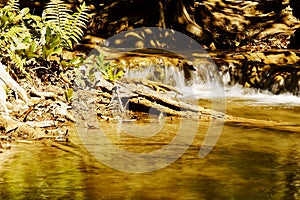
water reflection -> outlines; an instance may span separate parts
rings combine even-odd
[[[11,151],[0,154],[0,158],[10,157],[0,164],[0,195],[2,199],[300,199],[300,149],[299,145],[300,133],[284,133],[262,129],[225,126],[219,141],[211,153],[203,159],[199,159],[199,150],[205,134],[207,123],[202,123],[194,142],[182,157],[167,167],[154,172],[141,174],[131,174],[117,171],[101,164],[92,159],[87,160],[87,152],[80,156],[38,143],[34,144],[21,144],[14,146]],[[284,120],[290,120],[284,117],[285,112],[290,113],[289,109],[281,109],[279,112]],[[112,123],[102,122],[101,127],[107,127],[108,132]],[[260,113],[254,114],[256,108],[248,107],[248,111],[252,110],[252,118]],[[178,126],[167,125],[170,132]],[[134,148],[143,148],[143,145],[130,145]],[[157,143],[159,146],[170,141],[165,137],[165,142]],[[229,106],[227,112],[235,112],[235,110]],[[267,116],[272,119],[272,112]],[[291,118],[296,117],[291,114]],[[295,122],[295,119],[289,119]]]
[[[78,166],[80,163],[80,158],[73,156],[66,152],[44,146],[44,145],[39,143],[37,144],[21,144],[13,147],[13,152],[9,161],[2,164],[1,169],[0,194],[3,199],[47,199],[55,197],[66,199],[71,196],[75,199],[79,199],[83,198],[83,194],[77,192],[83,189],[81,185],[83,174],[78,172]]]

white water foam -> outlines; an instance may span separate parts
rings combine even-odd
[[[250,88],[245,88],[240,85],[236,85],[234,86],[227,86],[225,87],[226,93],[226,98],[229,99],[233,99],[237,98],[239,99],[246,100],[250,103],[248,104],[263,105],[273,105],[294,106],[300,106],[300,97],[288,93],[276,95],[266,90],[261,90]]]
[[[300,106],[300,97],[290,94],[284,94],[276,95],[268,91],[251,88],[245,88],[240,85],[236,85],[232,86],[224,86],[224,95],[227,101],[244,101],[244,103],[254,105],[273,105],[294,106]],[[177,88],[182,94],[182,98],[191,98],[196,99],[210,100],[214,98],[218,98],[222,97],[222,93],[218,92],[211,91],[206,84],[193,84],[195,85]]]
[[[285,94],[275,95],[270,92],[251,88],[245,88],[240,85],[229,86],[227,85],[222,88],[221,83],[225,80],[219,81],[210,77],[218,77],[213,73],[216,73],[209,64],[197,66],[195,71],[191,71],[192,79],[190,80],[186,80],[184,74],[184,70],[173,66],[163,67],[155,64],[146,67],[129,69],[129,67],[126,71],[125,77],[145,79],[159,82],[176,87],[181,94],[177,97],[192,100],[199,100],[197,99],[210,100],[220,98],[226,98],[226,101],[237,101],[252,105],[265,105],[296,106],[300,106],[300,98],[291,94]],[[219,83],[212,83],[212,81],[217,82]]]

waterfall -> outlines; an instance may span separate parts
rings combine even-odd
[[[209,96],[212,97],[211,90],[215,90],[216,86],[217,87],[221,88],[222,84],[222,80],[220,78],[219,73],[216,69],[214,63],[207,62],[199,63],[194,66],[186,66],[188,65],[181,66],[177,66],[171,65],[162,61],[160,64],[153,63],[146,65],[135,67],[127,67],[126,70],[125,77],[129,78],[146,79],[152,81],[159,82],[168,85],[173,86],[185,96],[197,95],[201,94],[205,96]]]
[[[163,66],[155,64],[152,64],[152,65],[140,67],[138,68],[133,68],[127,67],[126,72],[124,76],[130,78],[146,79],[152,81],[159,82],[168,85],[178,87],[182,87],[186,85],[186,83],[183,70],[180,70],[173,66]]]

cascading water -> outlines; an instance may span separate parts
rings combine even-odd
[[[176,67],[172,66],[169,67],[157,65],[158,64],[152,64],[154,65],[144,66],[140,68],[129,68],[129,66],[126,70],[125,77],[129,78],[146,79],[152,81],[159,82],[168,85],[174,86],[179,88],[183,87],[188,83],[186,83],[183,70],[176,69]]]
[[[199,94],[209,93],[207,95],[212,96],[211,93],[214,87],[222,87],[222,82],[218,73],[215,68],[215,64],[205,61],[207,62],[199,63],[194,66],[182,65],[184,66],[177,66],[171,65],[167,63],[162,62],[158,64],[156,63],[150,63],[152,64],[136,67],[127,67],[126,70],[125,77],[129,78],[140,79],[145,79],[161,83],[168,85],[173,86],[181,93],[183,97],[187,97],[192,95]]]
[[[153,62],[153,63],[147,65],[136,67],[127,67],[126,70],[125,77],[130,78],[145,79],[173,86],[181,93],[183,98],[189,98],[191,97],[201,99],[207,99],[218,98],[218,92],[215,92],[216,88],[223,89],[224,87],[226,98],[229,100],[246,100],[253,104],[263,104],[267,105],[272,104],[279,104],[300,105],[300,98],[289,94],[275,95],[267,91],[262,91],[251,88],[245,88],[239,85],[228,85],[229,79],[228,74],[224,74],[220,78],[220,72],[216,70],[214,63],[205,61],[195,62],[197,65],[179,67],[162,62],[158,63]]]

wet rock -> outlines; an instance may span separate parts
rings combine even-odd
[[[300,84],[300,59],[299,55],[295,52],[286,50],[276,50],[278,51],[254,52],[232,53],[234,54],[226,53],[225,58],[221,55],[213,55],[213,59],[215,60],[221,71],[221,73],[226,84],[232,85],[236,84],[240,84],[246,87],[251,87],[270,91],[275,94],[287,93],[291,93],[295,95],[300,95],[299,91],[300,87],[299,82]]]

